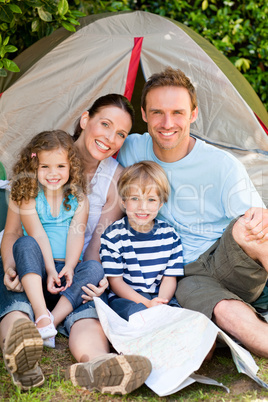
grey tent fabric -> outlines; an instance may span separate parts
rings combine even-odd
[[[152,73],[160,71],[169,65],[183,70],[191,79],[197,89],[199,109],[199,117],[192,127],[193,134],[232,153],[242,161],[254,183],[264,200],[268,205],[268,137],[255,116],[254,112],[266,123],[267,113],[253,90],[243,77],[228,60],[206,41],[188,28],[172,20],[146,12],[111,13],[86,17],[82,21],[81,27],[74,34],[60,29],[50,36],[41,40],[19,56],[18,61],[22,71],[18,77],[11,75],[5,84],[1,81],[3,93],[0,99],[0,158],[9,174],[16,155],[21,147],[34,135],[40,131],[60,128],[72,132],[74,122],[92,103],[98,97],[107,93],[116,92],[124,94],[128,77],[129,68],[135,38],[143,37],[140,59],[141,70],[145,81]],[[138,114],[140,106],[137,101],[136,108]]]

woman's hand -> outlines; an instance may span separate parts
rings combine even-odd
[[[83,300],[83,304],[89,301],[93,300],[93,297],[98,297],[102,295],[107,288],[108,286],[108,281],[106,277],[105,277],[99,282],[99,286],[97,287],[91,284],[87,284],[86,286],[82,286],[82,289],[85,293],[87,293],[82,295]]]
[[[22,285],[20,281],[15,268],[11,267],[10,267],[5,271],[4,278],[4,283],[7,289],[7,290],[17,292],[23,292],[24,290]]]

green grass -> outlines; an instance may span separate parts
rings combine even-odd
[[[101,394],[97,392],[91,392],[72,385],[70,381],[66,381],[64,376],[66,368],[75,362],[69,351],[67,339],[61,336],[57,336],[56,349],[44,348],[43,354],[40,364],[44,373],[46,380],[43,386],[26,392],[22,392],[13,385],[11,378],[5,369],[2,357],[0,354],[0,401],[19,401],[23,402],[34,401],[40,401],[44,402],[49,401],[94,401],[107,402],[126,401],[169,402],[174,401],[193,402],[205,401],[214,402],[237,401],[249,402],[250,401],[268,401],[268,391],[262,388],[247,376],[238,373],[232,359],[231,354],[228,348],[217,349],[211,361],[203,364],[198,373],[214,379],[226,385],[230,390],[229,394],[223,389],[219,387],[206,385],[195,383],[172,395],[165,397],[159,397],[145,385],[128,395],[122,396]],[[258,375],[262,380],[268,383],[268,359],[254,357],[256,362],[260,368]]]

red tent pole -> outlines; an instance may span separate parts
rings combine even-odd
[[[134,38],[134,47],[133,47],[130,61],[129,66],[126,84],[125,89],[124,96],[130,101],[132,96],[136,79],[139,64],[141,51],[142,47],[143,37],[138,37]]]

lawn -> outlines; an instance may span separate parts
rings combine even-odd
[[[67,339],[59,334],[56,339],[56,349],[52,349],[44,348],[41,364],[46,380],[43,386],[27,392],[22,392],[14,387],[10,377],[4,367],[2,356],[0,354],[0,401],[96,401],[104,402],[129,401],[146,401],[150,402],[185,401],[241,401],[245,402],[250,401],[268,401],[268,391],[260,387],[252,380],[243,374],[239,374],[233,362],[229,348],[221,348],[216,350],[211,361],[203,364],[198,373],[210,377],[227,386],[230,390],[229,395],[223,388],[195,383],[185,388],[181,391],[167,397],[159,397],[145,385],[134,392],[123,397],[119,396],[107,395],[101,394],[97,392],[90,392],[74,386],[68,381],[64,379],[65,368],[75,362],[68,349]],[[254,357],[256,362],[260,368],[258,375],[262,380],[268,383],[268,360]]]

